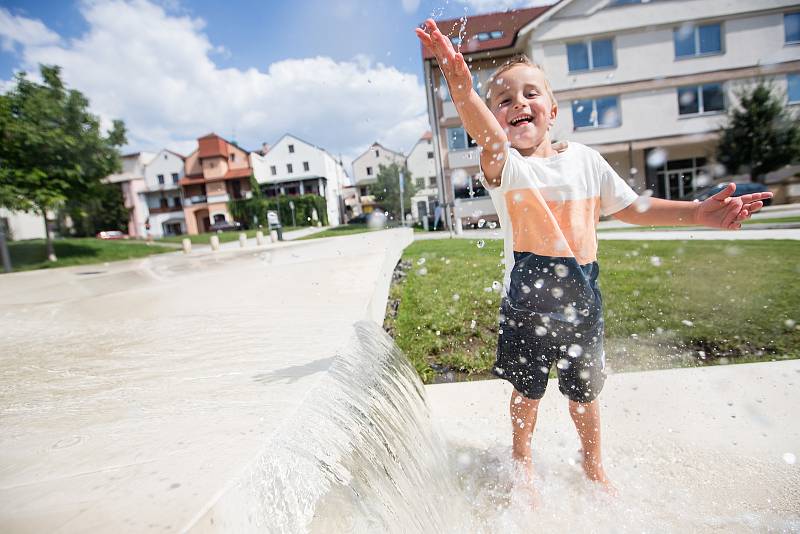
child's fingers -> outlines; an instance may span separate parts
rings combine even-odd
[[[728,227],[736,221],[742,207],[740,202],[736,199],[732,199],[727,205],[727,210],[724,215],[722,223],[722,227]]]
[[[750,214],[747,209],[742,209],[737,216],[735,220],[738,222],[738,221],[742,221],[748,218],[749,218]]]
[[[744,206],[751,214],[756,212],[760,210],[763,206],[764,205],[762,201],[755,201],[757,202],[752,202]]]
[[[735,183],[731,182],[727,186],[717,193],[710,198],[712,198],[719,201],[723,201],[734,193],[736,188]]]

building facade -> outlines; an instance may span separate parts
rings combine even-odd
[[[394,163],[404,167],[406,158],[404,154],[387,148],[376,141],[363,153],[354,159],[352,163],[354,185],[356,189],[358,201],[364,213],[370,213],[375,207],[374,195],[369,194],[369,186],[377,183],[377,176],[381,166],[387,166]]]
[[[326,201],[328,225],[337,226],[353,215],[353,203],[350,199],[352,186],[350,178],[345,171],[342,163],[327,151],[290,134],[285,134],[263,154],[253,152],[250,157],[254,175],[266,197],[275,197],[281,195],[293,196],[311,194],[322,196]],[[281,223],[287,226],[288,220]]]
[[[543,67],[555,93],[559,113],[550,137],[554,139],[580,142],[599,150],[618,173],[639,191],[649,190],[661,198],[681,198],[715,181],[729,179],[732,172],[713,163],[719,128],[724,122],[726,112],[735,103],[737,90],[764,78],[785,95],[789,106],[800,102],[800,12],[795,1],[765,0],[757,3],[740,0],[615,0],[564,0],[548,8],[488,15],[467,29],[461,51],[470,59],[476,88],[483,94],[485,80],[507,58],[522,51]],[[466,219],[495,213],[478,181],[477,149],[462,127],[434,59],[425,56],[426,80],[429,84],[429,112],[445,191],[439,193],[445,202],[454,197],[456,216]],[[513,15],[515,22],[506,21],[515,38],[504,47],[490,48],[493,25],[498,27]]]
[[[150,236],[157,238],[174,235],[181,235],[187,233],[183,202],[182,190],[180,182],[184,175],[185,158],[180,154],[164,149],[157,153],[153,158],[144,168],[144,189],[140,193],[140,202],[144,204],[147,213],[146,230]]]
[[[434,210],[434,203],[438,197],[435,159],[431,131],[424,134],[415,144],[409,152],[405,165],[413,180],[417,191],[411,199],[411,213],[413,221],[417,221],[426,216],[433,216]]]
[[[44,218],[32,211],[28,212],[22,211],[12,211],[0,206],[0,224],[5,232],[7,241],[16,241],[32,239],[44,239],[46,236]],[[52,214],[47,217],[52,220]]]
[[[121,157],[122,169],[120,173],[111,175],[103,180],[107,183],[117,184],[121,189],[125,208],[129,210],[128,233],[131,237],[143,238],[147,237],[147,220],[149,215],[146,204],[142,200],[146,191],[145,172],[146,167],[156,155],[149,152],[130,153]]]
[[[184,176],[180,181],[183,196],[184,216],[187,233],[194,235],[207,232],[214,223],[234,222],[227,205],[229,201],[251,197],[250,178],[253,174],[248,152],[215,134],[212,133],[198,139],[198,148],[184,160]]]

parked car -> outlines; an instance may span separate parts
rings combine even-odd
[[[96,234],[96,238],[106,240],[110,240],[127,239],[130,237],[121,231],[115,230],[110,231],[102,231]]]
[[[725,182],[697,190],[693,193],[682,198],[682,200],[693,200],[704,201],[724,189],[729,183]],[[759,183],[747,182],[736,183],[736,189],[732,196],[736,197],[754,193],[767,192],[770,190],[764,185]],[[773,199],[767,199],[763,201],[764,205],[770,205]]]
[[[227,221],[220,221],[210,226],[209,231],[213,232],[217,232],[236,231],[241,230],[242,226],[240,222],[234,221],[231,222]]]

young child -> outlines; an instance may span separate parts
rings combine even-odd
[[[605,381],[604,327],[598,277],[596,226],[601,214],[639,225],[700,225],[735,230],[772,195],[764,192],[732,198],[734,183],[702,203],[639,198],[596,151],[575,142],[559,153],[552,147],[549,132],[558,114],[557,102],[541,67],[521,56],[498,68],[489,82],[484,102],[473,89],[469,67],[431,19],[415,31],[423,45],[436,56],[465,129],[480,145],[480,167],[504,231],[506,263],[495,374],[514,385],[510,403],[513,434],[512,454],[530,488],[534,486],[531,441],[540,400],[545,393],[550,369],[556,364],[560,391],[569,398],[569,411],[581,440],[585,475],[609,491],[614,491],[602,465],[599,403],[597,399]]]

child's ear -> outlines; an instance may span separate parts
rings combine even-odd
[[[553,127],[558,113],[558,106],[556,102],[553,102],[551,109],[550,116],[548,121],[549,127]]]

